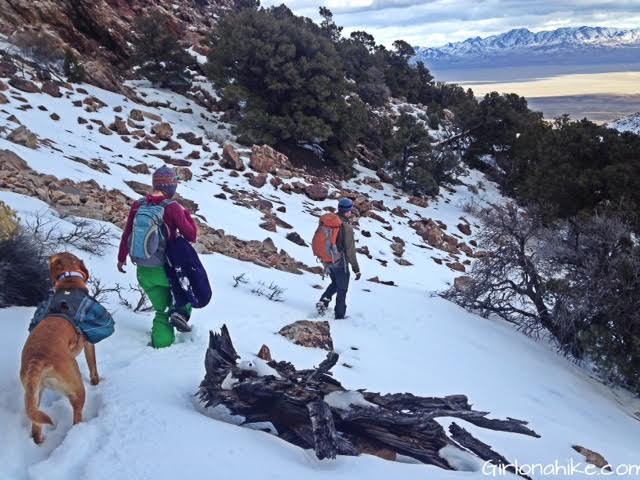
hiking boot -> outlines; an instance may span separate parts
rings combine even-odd
[[[184,333],[191,332],[192,328],[188,323],[188,319],[182,314],[178,312],[173,312],[170,316],[169,321],[170,325],[174,327],[180,332]]]
[[[316,304],[316,308],[319,315],[324,315],[329,306],[330,300],[331,299],[321,298],[319,302]]]

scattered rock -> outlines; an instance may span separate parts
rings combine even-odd
[[[403,258],[395,258],[394,261],[401,266],[412,266],[413,264],[407,260]]]
[[[199,146],[203,144],[203,140],[202,137],[200,137],[196,136],[193,132],[185,132],[177,135],[177,138],[185,141],[190,144],[195,146]]]
[[[388,286],[395,286],[395,282],[393,281],[386,281],[380,280],[378,276],[374,276],[374,277],[368,279],[367,281],[371,282],[376,283],[382,284]]]
[[[135,148],[139,149],[148,150],[157,150],[157,148],[152,142],[147,139],[143,139],[135,144]]]
[[[244,171],[245,167],[240,157],[231,144],[226,143],[223,148],[223,157],[221,163],[222,167],[234,170],[240,171]]]
[[[175,151],[180,149],[182,145],[178,142],[173,140],[169,140],[163,149],[165,151],[172,150],[170,151]]]
[[[305,194],[311,199],[317,201],[323,201],[327,199],[328,195],[328,189],[321,184],[317,184],[307,185],[304,189]]]
[[[369,218],[373,219],[381,223],[386,224],[388,223],[385,219],[376,213],[372,211],[368,211],[365,216]]]
[[[110,129],[103,125],[101,126],[100,126],[98,131],[102,134],[107,135],[112,135],[113,133]]]
[[[596,452],[581,446],[577,445],[573,445],[572,448],[579,453],[585,456],[585,459],[587,463],[594,465],[599,468],[611,472],[612,470],[610,465],[602,455]]]
[[[9,101],[5,95],[1,93],[0,94],[0,104],[7,104]]]
[[[227,198],[226,194],[221,192],[221,193],[214,195],[214,197],[224,200],[227,200]]]
[[[249,180],[249,184],[254,187],[259,188],[261,188],[266,184],[267,180],[267,176],[263,174],[259,175],[253,175]]]
[[[361,233],[364,237],[369,238],[371,237],[371,232],[364,230],[362,230]]]
[[[381,181],[389,184],[393,183],[393,177],[383,169],[381,168],[377,170],[376,174]]]
[[[33,149],[37,149],[37,136],[29,130],[24,126],[20,126],[11,132],[7,138],[11,142]]]
[[[471,235],[471,228],[468,224],[464,223],[459,223],[457,226],[458,230],[465,235]]]
[[[59,121],[60,120],[60,116],[58,114],[54,113],[53,112],[50,116],[51,119],[55,121]]]
[[[445,234],[441,224],[430,219],[413,221],[408,224],[415,229],[418,234],[423,238],[428,245],[451,254],[460,254],[460,251],[458,247],[459,242],[455,237]]]
[[[117,106],[113,108],[113,111],[117,113],[121,113],[123,111],[123,107],[121,106]]]
[[[51,81],[47,81],[43,83],[42,88],[42,92],[43,92],[53,97],[58,98],[62,97],[62,94],[59,87],[55,82]]]
[[[5,61],[0,61],[0,77],[10,77],[16,74],[17,72],[17,68],[13,63]]]
[[[127,123],[120,117],[116,115],[114,122],[108,127],[113,131],[114,131],[119,135],[129,135],[130,133],[127,127]]]
[[[82,117],[78,117],[77,120],[78,124],[84,124],[88,123],[88,121]]]
[[[140,122],[144,121],[144,117],[141,110],[137,109],[132,109],[129,114],[129,118],[135,121]]]
[[[147,164],[143,163],[141,163],[134,166],[122,165],[126,168],[133,173],[140,174],[148,175],[151,174],[150,170]]]
[[[298,345],[313,348],[320,348],[325,350],[332,351],[334,347],[330,331],[330,327],[328,321],[318,321],[300,320],[284,327],[278,333]]]
[[[466,272],[466,269],[464,265],[458,262],[453,262],[451,263],[447,263],[446,266],[455,271],[462,272]]]
[[[291,232],[286,235],[287,239],[296,244],[304,247],[308,246],[307,244],[298,233],[294,232]]]
[[[282,213],[286,213],[287,210],[285,206],[281,206],[277,208],[277,211]]]
[[[199,151],[195,150],[188,155],[187,156],[186,158],[191,160],[192,159],[199,159],[201,158],[200,153]]]
[[[181,181],[191,181],[193,177],[193,174],[191,170],[187,167],[177,167],[176,169],[176,173],[177,173]]]
[[[277,232],[277,227],[276,222],[272,219],[270,219],[260,224],[259,227],[271,232]]]
[[[420,197],[412,196],[408,201],[408,203],[421,207],[425,208],[428,207],[428,201],[425,197]]]
[[[29,93],[36,93],[40,92],[40,88],[34,83],[26,79],[19,77],[14,76],[10,78],[8,83],[13,87],[21,91]]]
[[[173,130],[170,124],[166,122],[162,122],[154,125],[151,129],[152,133],[156,135],[160,140],[164,140],[166,141],[170,140],[173,135]]]

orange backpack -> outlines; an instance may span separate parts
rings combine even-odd
[[[339,252],[336,244],[342,223],[342,221],[338,215],[334,213],[328,213],[321,216],[318,227],[314,235],[312,242],[312,249],[315,256],[319,258],[322,263],[327,264],[332,264],[338,262],[341,258],[341,253]]]

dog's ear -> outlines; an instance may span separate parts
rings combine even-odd
[[[90,277],[89,272],[84,263],[81,259],[80,261],[80,268],[82,272],[85,276],[85,281],[88,281]]]
[[[56,281],[59,274],[59,272],[61,268],[61,261],[59,257],[59,255],[55,254],[50,257],[49,262],[49,269],[52,281],[54,282]]]

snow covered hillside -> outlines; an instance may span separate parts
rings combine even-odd
[[[640,134],[640,112],[617,120],[607,125],[610,127],[616,129],[622,132],[629,132],[633,133]]]
[[[303,266],[316,266],[311,250],[290,240],[292,232],[308,243],[317,225],[317,216],[347,190],[356,196],[363,213],[356,229],[363,279],[350,285],[348,319],[330,322],[334,346],[341,359],[333,374],[348,388],[432,395],[466,394],[476,409],[491,412],[492,417],[525,419],[541,438],[483,430],[459,420],[464,427],[512,461],[530,465],[577,464],[584,470],[584,457],[571,448],[577,444],[599,452],[615,467],[638,463],[640,424],[632,414],[640,409],[640,402],[623,392],[611,391],[541,342],[526,337],[503,322],[473,315],[433,294],[446,288],[473,262],[475,222],[464,211],[465,204],[502,201],[496,187],[477,172],[468,172],[455,189],[449,189],[427,206],[416,204],[362,166],[356,179],[345,182],[316,178],[297,170],[262,176],[220,167],[228,156],[222,145],[233,140],[227,124],[189,99],[136,82],[130,85],[148,105],[138,105],[123,96],[86,85],[56,90],[38,83],[19,85],[2,77],[0,117],[0,198],[27,222],[35,216],[58,217],[49,206],[107,221],[116,237],[125,211],[118,196],[139,197],[139,185],[150,184],[149,171],[167,163],[181,166],[184,179],[178,192],[197,209],[197,217],[209,227],[203,247],[211,253],[202,256],[214,286],[214,302],[193,315],[194,332],[179,335],[177,345],[157,351],[148,346],[152,313],[133,313],[112,296],[106,301],[116,320],[116,333],[96,347],[101,384],[88,390],[84,422],[73,427],[67,399],[47,391],[41,405],[57,422],[55,429],[45,429],[45,444],[37,447],[30,439],[19,376],[20,354],[33,308],[0,309],[0,423],[3,427],[0,454],[0,479],[165,479],[209,477],[287,479],[441,479],[484,478],[482,463],[470,455],[448,459],[462,471],[451,472],[420,464],[393,462],[367,455],[320,462],[310,453],[263,432],[238,427],[204,415],[194,395],[202,378],[209,331],[226,324],[242,358],[252,359],[262,344],[268,344],[275,359],[292,361],[298,368],[310,368],[324,359],[325,351],[297,346],[275,332],[293,321],[313,318],[322,278],[305,267],[299,275],[284,270],[281,249]],[[92,275],[108,286],[136,284],[134,267],[123,276],[116,271],[116,246],[101,257],[80,253]],[[282,302],[272,302],[251,292],[261,282],[274,283],[285,289]],[[269,236],[278,253],[248,252],[247,240],[260,242]],[[243,169],[249,152],[235,144]],[[235,287],[233,277],[244,273],[249,282]],[[58,220],[62,229],[72,228],[68,218]],[[84,376],[88,375],[83,358],[78,359]],[[395,283],[391,287],[368,279]]]

